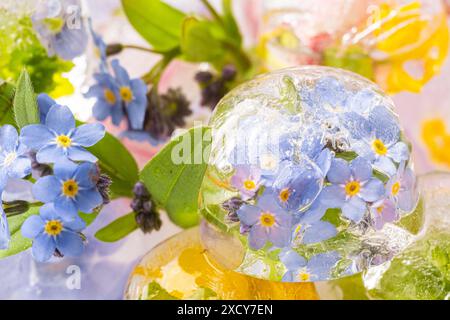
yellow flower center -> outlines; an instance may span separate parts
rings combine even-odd
[[[391,188],[392,195],[396,196],[399,193],[401,185],[400,186],[400,182],[397,181],[397,182],[392,185],[392,190]]]
[[[59,235],[62,231],[63,227],[63,224],[58,220],[49,220],[45,225],[44,229],[45,233],[46,233],[51,236],[55,236]]]
[[[301,270],[298,274],[297,276],[299,281],[305,282],[303,281],[309,281],[311,276],[310,275],[306,270]]]
[[[12,165],[15,160],[16,160],[17,156],[18,155],[14,152],[10,152],[12,153],[8,153],[5,157],[3,163],[4,166],[8,166]]]
[[[381,215],[384,209],[384,205],[382,205],[376,208],[377,214]]]
[[[68,180],[63,183],[62,190],[63,194],[68,197],[75,197],[78,193],[78,189],[79,189],[78,185],[76,181],[72,179],[71,179],[69,180]]]
[[[268,212],[263,212],[260,217],[260,222],[262,226],[267,227],[272,227],[275,223],[275,217],[272,213]]]
[[[60,18],[45,18],[43,21],[51,33],[56,34],[60,33],[62,30],[65,24],[65,23],[64,19]]]
[[[279,194],[279,199],[284,203],[288,201],[291,193],[290,192],[289,188],[285,188],[281,190]]]
[[[254,181],[250,180],[245,180],[243,184],[245,189],[250,190],[254,190],[256,187],[256,185]]]
[[[59,147],[66,148],[71,146],[72,142],[70,138],[68,136],[64,135],[59,135],[56,139],[57,144]]]
[[[450,167],[450,153],[447,151],[450,147],[450,132],[447,130],[445,121],[440,118],[426,120],[422,125],[422,138],[432,158],[435,162],[444,164]]]
[[[375,139],[372,144],[372,147],[375,152],[376,153],[383,156],[387,154],[387,149],[385,145],[381,140],[377,139]]]
[[[107,88],[104,91],[104,98],[108,104],[113,105],[116,103],[116,97],[113,91]]]
[[[357,181],[349,181],[345,186],[345,191],[347,195],[352,197],[353,196],[357,195],[359,192],[361,187],[359,182]]]
[[[124,86],[120,88],[120,95],[123,101],[127,102],[126,103],[130,102],[133,98],[133,94],[130,88],[126,86]]]

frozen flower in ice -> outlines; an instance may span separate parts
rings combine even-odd
[[[87,161],[94,162],[98,159],[83,148],[92,146],[102,139],[105,133],[105,129],[103,125],[99,123],[93,124],[86,124],[76,127],[74,116],[67,106],[53,105],[48,112],[45,120],[45,124],[35,124],[26,126],[22,128],[20,138],[21,142],[31,149],[37,151],[36,158],[39,163],[54,163],[60,160],[69,159],[75,161]]]
[[[118,87],[119,98],[125,107],[129,123],[130,129],[139,130],[143,128],[144,121],[147,104],[147,96],[146,98],[147,88],[144,82],[140,79],[130,79],[128,72],[120,65],[118,59],[111,60],[111,65],[114,71],[115,77]]]
[[[33,27],[36,31],[42,44],[47,47],[48,54],[52,55],[56,54],[66,60],[71,60],[84,52],[87,45],[87,35],[81,15],[81,4],[79,0],[51,0],[47,1],[43,1],[37,6],[37,10],[32,16]]]
[[[314,88],[307,90],[303,89],[301,96],[303,102],[307,110],[315,114],[321,118],[329,118],[340,113],[353,112],[360,114],[367,114],[378,103],[374,92],[368,89],[364,89],[354,93],[346,89],[340,81],[333,77],[325,77],[318,80]]]
[[[335,251],[326,253],[316,254],[307,261],[306,259],[291,249],[280,252],[280,260],[285,266],[287,270],[282,279],[285,282],[306,282],[320,280],[325,280],[330,278],[331,269],[333,268],[340,259],[339,254]]]
[[[404,142],[400,141],[400,129],[398,123],[396,123],[390,111],[386,108],[382,106],[378,106],[371,111],[367,119],[355,113],[348,113],[344,118],[347,126],[354,139],[352,146],[353,150],[359,155],[373,162],[373,166],[377,169],[389,175],[393,175],[396,171],[396,167],[394,163],[398,163],[409,159],[409,151],[407,146]]]
[[[284,247],[288,245],[291,239],[290,230],[292,222],[292,216],[277,204],[276,196],[269,187],[258,200],[256,205],[252,205],[246,204],[240,207],[237,213],[242,225],[243,224],[249,228],[249,234],[248,238],[250,247],[256,250],[262,248],[269,240],[275,247]]]
[[[259,169],[255,167],[244,165],[239,165],[235,167],[235,172],[231,179],[231,185],[235,188],[240,191],[242,199],[246,200],[253,197],[259,188],[261,180],[261,174]]]
[[[391,177],[386,186],[387,192],[389,196],[396,204],[398,209],[404,212],[411,212],[415,207],[417,203],[418,199],[418,195],[416,189],[414,172],[407,166],[403,160],[400,164],[398,169],[394,176]]]
[[[299,155],[305,155],[317,165],[320,169],[322,173],[323,177],[325,177],[330,167],[332,159],[334,155],[333,152],[326,148],[325,139],[323,135],[313,128],[309,128],[305,130],[304,137],[298,150]]]
[[[316,198],[322,189],[324,178],[320,169],[312,162],[306,158],[302,158],[297,162],[284,161],[280,164],[280,168],[273,182],[272,187],[277,197],[277,199],[280,205],[288,210],[296,212],[301,211],[308,207]]]
[[[75,216],[78,211],[87,213],[91,213],[93,209],[99,206],[103,203],[103,199],[96,186],[99,174],[96,165],[91,163],[86,162],[78,165],[70,161],[60,161],[55,164],[54,169],[54,175],[42,177],[33,185],[33,194],[36,199],[45,203],[54,202],[56,210],[62,215]]]
[[[10,125],[5,125],[0,128],[0,189],[3,190],[9,178],[21,178],[31,173],[31,162],[26,154],[28,150],[24,144],[19,141],[18,133],[14,127]]]
[[[80,217],[76,216],[69,217],[57,210],[53,204],[46,204],[40,208],[40,215],[33,215],[24,222],[21,228],[22,235],[27,238],[33,239],[32,250],[32,254],[35,259],[40,262],[44,262],[48,260],[55,254],[58,256],[67,256],[71,257],[80,255],[83,250],[83,238],[80,233],[85,227],[85,223]]]
[[[118,84],[114,78],[109,74],[104,72],[93,74],[97,83],[91,86],[85,96],[91,98],[97,98],[93,108],[93,115],[97,120],[102,121],[110,116],[114,125],[118,126],[124,117],[124,112],[122,107]]]
[[[359,157],[349,163],[341,159],[333,159],[327,178],[331,185],[326,187],[323,195],[328,203],[330,208],[342,208],[342,215],[355,222],[359,222],[364,215],[367,209],[367,203],[377,201],[385,194],[383,182],[373,177],[372,167],[368,161],[363,158]]]
[[[385,223],[393,222],[397,220],[399,215],[398,214],[395,203],[390,199],[384,199],[373,203],[370,207],[370,211],[373,222],[374,228],[378,230],[382,229]]]

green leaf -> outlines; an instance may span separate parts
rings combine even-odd
[[[35,124],[40,122],[39,113],[36,98],[31,81],[28,74],[26,70],[24,69],[19,77],[16,87],[16,91],[13,102],[13,108],[15,120],[19,128],[23,127],[30,124]]]
[[[181,227],[186,228],[196,225],[199,221],[198,206],[199,192],[207,166],[209,156],[211,139],[210,135],[211,131],[209,127],[198,127],[190,129],[187,133],[175,138],[164,147],[144,168],[141,172],[140,178],[144,183],[149,191],[154,201],[165,209],[170,219],[176,224]]]
[[[98,209],[91,213],[87,213],[79,212],[78,214],[81,219],[86,223],[86,227],[90,225],[96,219],[99,214],[101,210],[102,209]]]
[[[349,162],[355,159],[358,155],[353,151],[345,151],[343,152],[337,152],[335,156],[338,158],[345,160]]]
[[[8,218],[8,223],[11,235],[11,239],[10,244],[8,249],[4,250],[0,250],[0,259],[10,256],[14,255],[27,249],[31,247],[32,243],[31,239],[26,238],[22,236],[21,231],[21,227],[25,220],[30,216],[38,214],[40,208],[36,207],[31,207],[28,211],[22,214],[14,216]]]
[[[153,281],[148,284],[147,289],[148,294],[146,298],[146,300],[179,300],[179,299],[172,295],[158,283],[155,281]]]
[[[223,14],[223,19],[226,31],[229,36],[229,38],[236,46],[240,47],[242,43],[242,36],[241,34],[235,18],[232,11],[232,0],[223,0],[222,2]]]
[[[0,125],[9,124],[15,125],[14,115],[12,109],[15,87],[11,84],[7,82],[2,81],[0,84]]]
[[[181,28],[185,14],[160,0],[122,0],[122,6],[129,21],[140,35],[152,45],[155,50],[164,51],[168,51],[178,46],[181,38]]]
[[[292,114],[298,114],[301,110],[301,100],[297,89],[293,80],[290,76],[283,76],[282,83],[279,90],[280,92],[280,102],[285,106],[286,110]]]
[[[351,46],[343,52],[340,48],[332,47],[325,50],[324,55],[324,65],[334,67],[340,68],[352,71],[361,75],[369,79],[374,79],[374,66],[372,58],[360,47],[356,46]]]
[[[222,41],[226,38],[222,28],[216,22],[201,20],[199,20],[193,17],[188,17],[183,21],[181,45],[183,56],[186,60],[193,62],[216,62],[222,59],[225,54],[224,46]]]
[[[122,196],[123,197],[131,197],[134,185],[138,180],[138,167],[134,158],[121,142],[111,134],[106,133],[105,137],[95,145],[87,149],[99,159],[98,163],[102,172],[108,175],[112,179],[111,192],[113,198]]]
[[[135,218],[135,212],[131,212],[115,220],[103,228],[96,232],[95,237],[99,240],[105,242],[114,242],[119,240],[125,237],[138,228]]]

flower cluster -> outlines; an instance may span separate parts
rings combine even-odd
[[[177,127],[183,127],[185,123],[185,117],[189,116],[192,112],[189,107],[190,103],[179,89],[169,89],[165,94],[159,94],[154,84],[149,91],[146,84],[141,78],[131,79],[128,73],[120,64],[118,60],[114,59],[108,64],[107,57],[122,50],[122,46],[117,44],[117,50],[113,50],[113,46],[106,46],[102,38],[90,27],[92,37],[100,57],[100,65],[99,72],[93,75],[96,82],[84,96],[96,99],[93,109],[93,115],[99,122],[110,118],[113,125],[119,126],[126,121],[126,129],[120,136],[135,140],[148,142],[155,145],[167,139]]]
[[[13,179],[27,178],[34,168],[33,177],[37,180],[31,187],[32,201],[44,203],[40,210],[40,214],[29,217],[22,226],[22,234],[26,237],[34,239],[32,250],[33,255],[37,261],[46,261],[54,254],[58,256],[75,256],[82,252],[84,236],[79,232],[86,226],[79,216],[78,212],[90,213],[105,202],[104,186],[108,185],[102,177],[96,164],[97,158],[85,149],[96,144],[105,135],[105,128],[100,124],[84,124],[77,127],[72,112],[65,106],[59,105],[44,93],[38,97],[38,104],[41,116],[41,123],[29,125],[22,128],[19,135],[14,127],[7,125],[0,128],[0,191]],[[2,208],[0,241],[2,250],[7,248],[9,236],[6,216]]]
[[[241,233],[247,237],[249,247],[254,250],[273,247],[283,249],[280,259],[287,269],[283,281],[307,281],[328,278],[333,267],[340,258],[336,252],[317,253],[307,261],[294,250],[302,245],[310,245],[335,237],[341,230],[341,225],[357,225],[368,221],[373,230],[383,229],[384,224],[397,221],[401,215],[413,211],[418,201],[415,186],[415,177],[409,165],[409,151],[407,145],[401,140],[400,129],[389,106],[381,105],[372,91],[364,89],[355,93],[347,90],[339,80],[331,76],[319,79],[314,86],[300,93],[304,112],[301,116],[309,120],[309,125],[301,132],[295,131],[281,135],[278,146],[266,148],[263,154],[247,154],[252,148],[243,148],[238,144],[232,152],[231,163],[234,168],[229,179],[229,186],[236,192],[234,196],[221,205],[230,217],[226,223],[239,224]],[[262,165],[261,158],[270,158],[275,164],[268,169]],[[329,212],[338,212],[338,222],[325,218]],[[236,161],[236,153],[244,149],[245,156]],[[293,121],[304,121],[295,115]]]

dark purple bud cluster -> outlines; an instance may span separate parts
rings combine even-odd
[[[162,224],[159,214],[156,208],[146,187],[142,182],[137,182],[133,189],[134,197],[130,205],[135,214],[136,222],[140,228],[144,233],[149,233],[155,230],[159,230]]]
[[[232,65],[226,65],[222,70],[221,75],[216,75],[211,72],[207,71],[200,71],[195,75],[195,79],[199,84],[201,88],[202,99],[201,100],[201,105],[211,107],[209,108],[214,109],[216,105],[220,100],[229,90],[229,84],[235,79],[236,75],[236,68]]]

